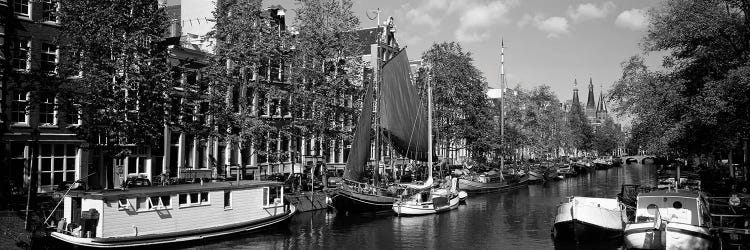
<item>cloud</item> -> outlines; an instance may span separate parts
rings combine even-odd
[[[572,21],[577,22],[593,19],[603,18],[607,16],[611,10],[615,8],[615,4],[612,2],[605,2],[598,5],[591,3],[580,4],[574,9],[571,5],[568,9],[567,13],[568,17],[570,17]]]
[[[429,26],[434,28],[440,25],[440,21],[425,11],[419,8],[413,8],[406,12],[405,17],[412,23],[418,25],[422,25]]]
[[[628,29],[635,30],[644,30],[648,27],[649,21],[648,23],[648,18],[645,11],[641,9],[637,9],[633,9],[624,11],[618,15],[615,21],[616,26]]]
[[[547,33],[547,37],[551,38],[555,38],[569,33],[570,26],[568,20],[564,17],[555,16],[549,17],[539,14],[533,16],[529,14],[524,14],[521,19],[516,23],[519,28],[523,28],[530,25],[543,32]]]
[[[498,24],[506,24],[511,22],[506,15],[512,7],[518,3],[517,1],[495,1],[495,2],[476,4],[476,5],[469,6],[462,10],[459,19],[459,25],[455,32],[455,36],[457,40],[465,42],[475,42],[484,40],[489,38],[490,28]]]
[[[569,26],[568,22],[566,18],[554,16],[540,21],[536,23],[536,27],[540,30],[546,32],[548,37],[554,38],[564,34],[568,33]]]

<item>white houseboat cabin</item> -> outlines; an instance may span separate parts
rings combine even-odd
[[[72,192],[64,197],[64,219],[59,222],[56,232],[50,234],[55,238],[76,245],[90,247],[129,247],[181,242],[252,230],[286,221],[297,211],[293,205],[286,204],[283,198],[284,192],[282,183],[259,181],[242,181],[238,182],[208,182],[201,184],[190,184],[134,188],[127,190],[116,190],[89,192]]]

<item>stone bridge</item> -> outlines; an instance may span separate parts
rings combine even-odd
[[[647,163],[644,161],[650,161],[650,163],[656,162],[658,158],[654,155],[633,155],[631,156],[622,156],[621,158],[623,162],[623,163],[627,164],[634,163],[643,164]]]

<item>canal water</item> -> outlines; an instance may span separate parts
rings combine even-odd
[[[339,215],[322,210],[297,214],[288,225],[258,232],[205,242],[194,249],[401,249],[596,249],[619,249],[620,245],[604,244],[592,246],[568,245],[555,245],[550,235],[558,203],[570,196],[609,197],[614,198],[620,191],[622,184],[637,184],[656,185],[656,167],[649,165],[630,164],[619,167],[570,178],[561,181],[542,184],[531,185],[526,188],[500,193],[470,195],[467,199],[467,203],[452,211],[440,214],[414,217],[397,217],[390,215],[381,215],[364,217]]]

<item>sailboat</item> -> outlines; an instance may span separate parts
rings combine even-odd
[[[359,119],[344,173],[343,181],[339,188],[334,190],[330,196],[332,205],[339,213],[365,213],[390,212],[399,194],[403,193],[405,186],[393,184],[378,184],[375,179],[369,183],[364,175],[366,166],[370,158],[371,132],[373,120],[377,122],[375,127],[378,134],[387,141],[396,153],[409,159],[424,162],[428,160],[428,130],[423,109],[420,104],[417,88],[412,84],[409,76],[410,70],[406,52],[403,48],[392,58],[385,63],[382,68],[382,83],[380,87],[377,103],[378,119],[372,119],[374,88],[373,83],[368,86],[364,99],[362,111]],[[425,184],[432,185],[432,180],[428,179]],[[373,173],[373,177],[377,177],[377,173]],[[379,139],[374,144],[380,143]]]
[[[442,185],[437,187],[433,187],[433,170],[432,157],[428,157],[427,161],[428,175],[427,181],[421,185],[407,185],[403,195],[394,203],[392,208],[396,215],[401,216],[418,215],[433,214],[446,211],[457,208],[461,200],[467,196],[466,192],[458,192],[458,179],[450,176],[446,177],[446,182]],[[428,98],[428,152],[432,152],[432,100],[430,77],[428,76],[427,92]]]
[[[472,193],[487,193],[491,192],[504,191],[526,187],[528,184],[529,175],[516,175],[504,176],[503,174],[505,161],[504,152],[502,152],[500,162],[500,171],[491,171],[484,173],[471,173],[460,176],[459,181],[461,189],[464,191]],[[504,62],[504,41],[501,41],[501,90],[501,104],[500,110],[501,116],[500,120],[501,134],[500,133],[501,143],[504,148],[504,113],[505,85]]]

